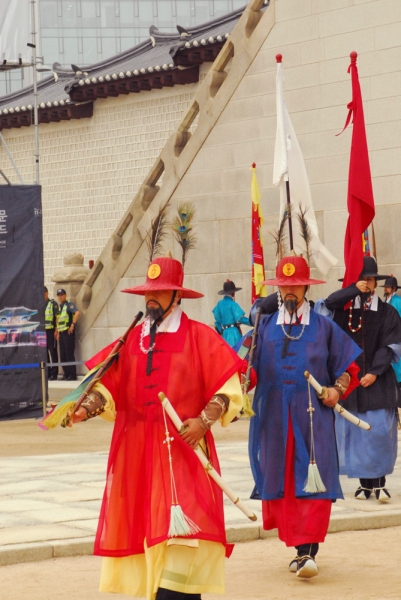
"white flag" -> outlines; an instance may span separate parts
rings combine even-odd
[[[276,91],[277,123],[273,176],[273,184],[280,189],[280,221],[287,207],[286,181],[289,181],[290,197],[292,208],[292,223],[294,250],[297,255],[301,254],[306,258],[306,244],[301,232],[298,216],[301,207],[310,230],[309,252],[316,266],[323,274],[327,274],[331,267],[337,264],[338,260],[330,253],[320,241],[316,219],[312,201],[308,177],[302,153],[288,113],[284,98],[282,64],[277,62]]]
[[[31,13],[32,9],[30,0],[0,0],[0,66],[6,61],[5,65],[13,66],[17,66],[20,61],[25,65],[31,64],[31,58],[32,50],[26,45],[32,41]]]

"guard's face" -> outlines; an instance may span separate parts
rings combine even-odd
[[[394,287],[385,286],[384,289],[384,294],[387,296],[392,295],[396,290],[396,288]]]
[[[66,301],[66,294],[60,294],[56,297],[58,297],[58,300],[60,304]]]
[[[47,301],[49,296],[48,292],[44,292],[44,300]]]
[[[363,279],[366,283],[371,293],[374,291],[377,286],[377,280],[373,277],[364,277]]]
[[[293,286],[280,286],[279,289],[282,299],[285,304],[289,300],[293,300],[296,304],[297,309],[301,305],[304,299],[305,294],[308,290],[308,286],[302,285],[295,285]]]
[[[145,293],[146,310],[152,313],[159,312],[160,315],[167,309],[171,302],[174,292],[170,290],[155,290],[153,291],[149,291]],[[176,296],[177,302],[182,296],[182,292],[177,290]],[[162,317],[164,318],[171,312],[172,306],[169,311]]]

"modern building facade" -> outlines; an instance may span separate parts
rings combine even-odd
[[[109,58],[118,53],[126,51],[149,37],[149,28],[153,25],[161,31],[174,31],[177,25],[187,28],[196,26],[224,15],[245,6],[247,0],[38,0],[39,32],[44,63],[50,66],[55,62],[66,67],[75,64],[80,66],[93,64]],[[0,74],[0,96],[20,89],[28,78],[24,70],[15,70]]]

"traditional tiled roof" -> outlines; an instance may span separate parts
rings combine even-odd
[[[171,87],[177,84],[196,83],[199,79],[199,64],[215,59],[243,12],[245,7],[202,25],[185,30],[177,26],[178,33],[161,33],[153,25],[150,29],[150,38],[129,50],[87,67],[62,68],[57,62],[53,66],[54,74],[38,82],[38,105],[39,123],[89,117],[93,116],[93,101],[99,98],[139,92],[156,88]],[[18,91],[0,98],[0,129],[27,126],[33,124],[33,107],[34,103],[33,86]],[[264,0],[267,6],[269,0]]]

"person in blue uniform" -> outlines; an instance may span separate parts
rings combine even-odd
[[[310,270],[304,258],[296,256],[286,256],[277,264],[275,279],[262,283],[279,287],[279,310],[262,318],[259,327],[253,367],[258,378],[252,407],[255,413],[250,422],[249,453],[255,487],[252,497],[262,499],[263,527],[267,530],[277,528],[279,538],[289,546],[295,546],[298,554],[288,567],[300,577],[312,577],[318,574],[315,558],[320,543],[324,541],[329,523],[332,501],[343,497],[339,476],[333,413],[332,409],[345,392],[357,383],[355,375],[357,368],[351,366],[361,350],[335,323],[313,311],[305,297],[310,285],[324,282],[310,278]],[[305,491],[309,470],[311,447],[311,432],[307,381],[303,375],[308,370],[320,383],[328,388],[328,398],[320,400],[312,389],[314,445],[317,465],[326,491],[314,493]]]
[[[384,292],[385,302],[389,304],[394,307],[397,311],[401,318],[401,297],[396,293],[399,288],[397,280],[392,274],[384,281],[384,286],[379,286],[384,288]],[[393,362],[392,366],[395,372],[397,380],[401,387],[401,361],[396,362],[398,363]]]
[[[355,493],[355,497],[362,500],[368,499],[373,495],[379,501],[386,501],[391,497],[386,485],[386,476],[393,472],[397,456],[397,420],[398,408],[401,404],[400,390],[391,363],[399,361],[401,337],[401,320],[395,308],[389,303],[382,302],[376,292],[378,280],[385,280],[389,276],[379,274],[376,261],[373,257],[365,256],[362,270],[358,281],[331,294],[325,301],[326,307],[334,313],[333,319],[350,338],[354,340],[363,351],[356,362],[360,368],[360,386],[347,397],[346,408],[360,418],[370,423],[372,427],[371,432],[350,426],[339,418],[336,429],[341,472],[351,478],[358,478],[360,484]]]
[[[223,299],[219,301],[212,311],[215,319],[215,329],[231,347],[235,346],[242,336],[240,324],[250,325],[249,320],[245,315],[245,311],[235,301],[235,293],[243,289],[236,287],[233,281],[227,280],[223,285],[223,289],[218,292],[219,295],[224,295]]]

